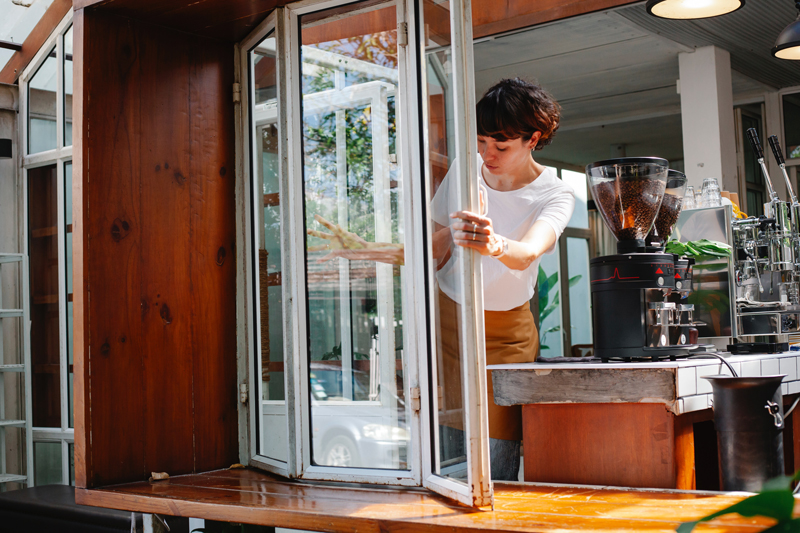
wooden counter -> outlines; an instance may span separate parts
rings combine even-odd
[[[423,489],[326,486],[287,481],[251,470],[221,470],[198,475],[177,476],[162,482],[125,484],[98,490],[75,489],[77,503],[151,513],[327,532],[343,531],[363,533],[424,531],[455,533],[471,531],[599,531],[646,530],[652,532],[674,532],[680,522],[696,519],[741,500],[743,495],[667,491],[625,490],[596,487],[574,487],[512,483],[495,483],[495,510],[463,508]],[[772,520],[728,515],[700,527],[699,531],[755,532],[773,524]]]
[[[716,463],[716,437],[713,431],[710,384],[703,376],[731,373],[717,358],[647,363],[536,363],[488,366],[492,374],[495,402],[501,405],[523,404],[524,477],[525,481],[687,489],[719,487]],[[780,354],[726,357],[740,376],[787,374],[783,386],[784,401],[788,401],[800,392],[799,351]],[[800,455],[800,416],[790,416],[785,434],[789,445],[785,447],[787,470],[796,468],[794,458]]]

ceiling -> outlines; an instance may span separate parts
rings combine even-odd
[[[517,76],[536,80],[554,95],[562,106],[564,118],[553,144],[536,154],[545,159],[580,166],[621,153],[618,148],[622,144],[627,156],[657,155],[681,165],[683,160],[680,109],[678,54],[712,44],[727,49],[731,54],[734,101],[748,100],[781,87],[800,85],[800,64],[771,59],[770,50],[776,34],[797,15],[790,1],[786,10],[775,1],[748,2],[739,12],[703,21],[666,21],[647,14],[643,3],[607,11],[580,16],[476,42],[474,50],[476,87],[479,95],[500,78]],[[730,39],[723,38],[729,34],[738,36]]]

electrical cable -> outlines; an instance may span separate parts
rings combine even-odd
[[[733,377],[739,377],[738,374],[729,362],[722,357],[719,353],[713,352],[703,352],[705,353],[690,356],[689,358],[703,358],[707,356],[715,357],[725,364],[730,371]]]

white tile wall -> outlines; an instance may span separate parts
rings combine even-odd
[[[697,394],[707,394],[712,392],[712,388],[710,382],[705,379],[701,379],[705,376],[720,375],[720,374],[729,375],[730,373],[726,367],[723,372],[720,368],[721,364],[716,364],[712,365],[702,366],[696,367],[697,377]]]
[[[788,388],[789,394],[793,394],[800,393],[800,381],[793,381],[788,384]]]
[[[797,369],[796,358],[792,357],[787,357],[779,359],[779,374],[786,374],[786,378],[784,378],[784,382],[788,382],[797,380]]]
[[[780,373],[780,368],[778,359],[765,359],[761,361],[761,375],[776,375]]]
[[[782,383],[782,393],[784,396],[789,394],[788,384],[786,383]]]
[[[678,397],[682,397],[694,395],[697,393],[697,375],[694,367],[677,368],[677,390],[676,392]]]
[[[749,361],[740,363],[741,368],[740,377],[757,377],[761,375],[761,366],[760,361]]]
[[[709,395],[705,394],[701,394],[699,395],[691,396],[683,398],[683,402],[684,412],[688,412],[697,411],[705,409],[709,407]]]

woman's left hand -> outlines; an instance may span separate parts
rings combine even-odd
[[[492,224],[492,220],[487,217],[479,215],[469,211],[458,211],[449,216],[454,220],[451,225],[451,229],[454,243],[460,246],[473,249],[477,251],[482,255],[487,256],[498,255],[502,251],[503,245],[501,238],[495,233]]]

